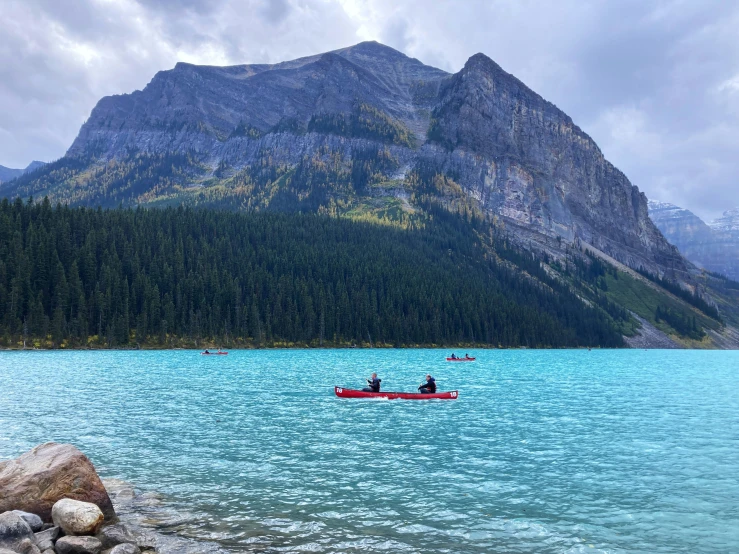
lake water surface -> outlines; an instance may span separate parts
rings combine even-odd
[[[205,357],[194,351],[0,352],[0,459],[12,458],[44,441],[72,442],[90,457],[102,476],[124,479],[145,490],[162,492],[171,508],[184,515],[177,530],[222,544],[230,551],[466,553],[517,552],[739,552],[739,352],[661,351],[469,351],[477,363],[447,364],[440,350],[374,350],[233,351],[227,356]],[[332,385],[360,388],[373,370],[379,372],[385,390],[414,391],[428,371],[436,376],[441,390],[459,389],[459,400],[415,402],[336,399]]]

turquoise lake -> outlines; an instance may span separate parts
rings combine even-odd
[[[285,350],[233,351],[227,356],[205,357],[194,351],[0,352],[0,459],[12,458],[44,441],[72,442],[90,457],[102,476],[124,479],[144,490],[161,492],[172,510],[184,515],[177,530],[219,543],[229,551],[290,552],[526,553],[555,552],[739,552],[739,352],[603,350],[469,350],[479,361],[457,365],[443,361],[447,350]],[[359,389],[373,370],[383,379],[383,390],[414,391],[428,371],[437,378],[440,390],[459,389],[458,401],[418,401],[338,400],[333,385]]]

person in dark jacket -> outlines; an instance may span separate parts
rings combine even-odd
[[[432,394],[436,392],[436,385],[435,380],[429,373],[426,377],[426,383],[420,386],[418,389],[420,393],[427,393]]]
[[[363,392],[380,392],[381,383],[381,379],[377,378],[377,374],[372,372],[371,378],[367,379],[368,387],[362,388]]]

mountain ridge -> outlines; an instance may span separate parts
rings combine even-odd
[[[446,174],[488,217],[497,217],[549,250],[552,238],[572,244],[581,239],[632,267],[688,272],[690,268],[647,218],[646,197],[606,160],[597,145],[571,118],[482,53],[473,55],[459,72],[452,75],[378,43],[365,42],[346,48],[280,63],[217,67],[178,63],[174,69],[158,72],[143,90],[101,99],[70,148],[65,158],[91,158],[85,165],[96,173],[110,161],[130,160],[137,155],[160,156],[187,151],[193,160],[169,186],[165,198],[185,198],[218,182],[231,194],[232,177],[247,172],[252,180],[255,167],[270,163],[274,174],[292,171],[311,158],[320,166],[333,157],[343,166],[335,171],[351,173],[358,152],[388,152],[392,162],[383,169],[373,166],[369,181],[399,180],[408,197],[413,194],[407,178],[422,169],[427,172],[425,187],[434,174]],[[81,189],[90,185],[64,171],[65,179],[20,183],[14,192],[23,195],[44,193],[58,199],[95,205],[95,191]],[[115,194],[116,202],[147,204],[152,196],[161,197],[160,185],[127,187],[144,192],[135,197]],[[335,202],[354,202],[363,185],[324,191]],[[325,182],[329,189],[342,177],[331,173]]]
[[[29,165],[22,169],[16,169],[10,168],[0,165],[0,184],[9,181],[34,170],[45,165],[47,163],[35,160],[28,164]]]
[[[739,280],[739,207],[725,211],[723,216],[707,223],[690,211],[670,203],[649,200],[649,209],[650,217],[669,241],[677,246],[680,251],[692,262],[701,268],[724,275],[734,280]]]

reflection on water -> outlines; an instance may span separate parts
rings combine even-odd
[[[189,537],[217,542],[225,551],[482,553],[497,552],[730,552],[739,542],[739,352],[648,351],[469,351],[479,361],[466,364],[445,363],[446,352],[435,350],[233,351],[229,356],[204,357],[193,351],[125,352],[0,352],[0,458],[8,458],[47,440],[74,443],[89,455],[102,475],[135,483],[140,489],[161,494],[161,504],[134,508],[154,526]],[[371,371],[377,371],[386,390],[414,391],[428,371],[438,379],[440,390],[460,389],[460,400],[423,402],[340,400],[333,395],[333,385],[360,388]]]

